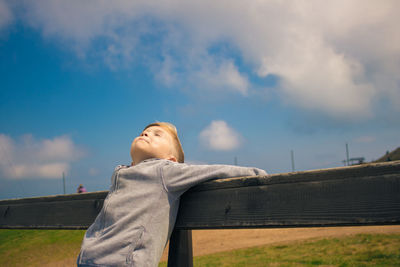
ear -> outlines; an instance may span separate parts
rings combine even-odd
[[[169,155],[171,156],[167,159],[174,162],[177,162],[177,160],[175,156],[171,155]]]

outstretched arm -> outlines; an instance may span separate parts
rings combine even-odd
[[[191,187],[208,180],[234,177],[268,175],[265,171],[261,169],[250,167],[243,167],[228,165],[193,165],[182,163],[174,163],[172,162],[164,166],[162,170],[163,180],[168,191],[180,191],[184,192]]]

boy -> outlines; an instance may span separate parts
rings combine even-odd
[[[224,165],[192,165],[184,164],[184,154],[174,125],[163,122],[159,122],[148,125],[139,136],[134,139],[131,146],[131,166],[117,166],[112,177],[112,184],[101,211],[94,222],[88,229],[85,235],[77,262],[79,266],[158,266],[164,248],[173,230],[178,210],[180,197],[186,190],[195,185],[210,179],[258,175],[266,175],[265,171],[258,169]]]

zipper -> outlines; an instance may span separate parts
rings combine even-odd
[[[119,168],[118,171],[115,172],[114,179],[111,189],[109,193],[106,198],[107,200],[111,198],[112,196],[117,190],[118,181],[119,173],[122,168]],[[103,209],[103,215],[101,227],[101,232],[103,232],[105,228],[106,219],[107,211],[109,204],[108,200],[107,202],[107,204]]]

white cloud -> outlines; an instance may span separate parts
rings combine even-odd
[[[199,135],[201,143],[208,148],[212,150],[223,150],[225,151],[232,150],[239,147],[240,143],[241,136],[224,121],[220,120],[212,121],[211,124],[206,127]]]
[[[216,66],[212,64],[207,65],[206,64],[204,68],[197,72],[193,71],[191,75],[190,74],[191,79],[196,85],[206,89],[209,88],[223,90],[229,90],[236,91],[243,95],[247,95],[249,86],[248,79],[244,75],[239,72],[237,68],[231,60],[227,62],[223,62],[220,66]]]
[[[14,149],[15,145],[13,140],[9,137],[3,134],[0,134],[0,164],[5,164],[10,163],[10,159],[14,158]]]
[[[18,164],[16,164],[8,167],[13,169],[3,170],[7,173],[13,178],[38,178],[57,179],[61,178],[63,172],[66,173],[69,168],[69,163],[46,163],[28,164],[24,163]]]
[[[32,135],[25,135],[16,141],[4,134],[0,134],[0,171],[3,177],[12,179],[33,178],[38,178],[57,179],[61,177],[63,172],[68,172],[71,162],[80,159],[84,154],[83,149],[77,147],[69,137],[65,136],[56,137],[52,139],[35,140]]]
[[[0,31],[3,27],[4,28],[10,24],[13,21],[14,17],[12,11],[10,7],[5,0],[0,0]]]
[[[177,62],[173,62],[173,59],[169,58],[163,62],[160,70],[157,75],[157,78],[167,86],[172,87],[181,86],[199,90],[202,92],[206,91],[207,93],[232,92],[247,96],[250,86],[248,79],[245,75],[239,72],[237,68],[231,60],[225,60],[222,62],[217,62],[209,56],[205,55],[194,65]],[[176,72],[177,71],[173,67],[178,65],[185,70]]]
[[[194,89],[227,90],[247,95],[252,85],[233,58],[231,51],[241,58],[247,69],[262,77],[272,74],[278,76],[280,83],[277,87],[283,102],[305,109],[321,112],[337,118],[367,117],[374,113],[374,108],[381,101],[389,101],[393,110],[400,111],[400,22],[398,14],[400,1],[351,0],[323,1],[316,0],[282,1],[271,0],[246,2],[237,0],[172,1],[81,1],[44,0],[22,2],[27,12],[22,19],[42,31],[44,36],[70,42],[81,55],[97,53],[114,69],[121,59],[147,61],[160,80],[172,87],[183,86]],[[212,50],[222,44],[227,44],[228,53]],[[153,37],[157,42],[149,43],[146,37]]]
[[[357,138],[354,140],[358,143],[370,143],[375,142],[376,138],[372,136],[361,136]]]
[[[69,137],[65,136],[57,137],[50,140],[44,140],[39,143],[38,157],[44,160],[57,160],[72,161],[75,159],[79,158],[83,155],[83,151],[77,147]]]

